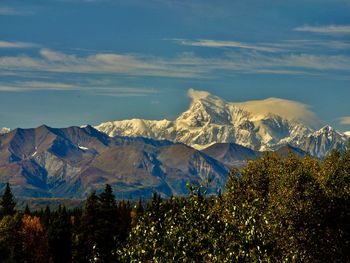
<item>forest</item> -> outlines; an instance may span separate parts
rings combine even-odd
[[[308,156],[301,158],[291,153],[285,158],[273,153],[267,153],[256,160],[247,161],[246,166],[240,170],[231,169],[225,190],[217,195],[207,195],[205,187],[197,185],[188,185],[189,193],[186,197],[163,198],[155,192],[149,201],[142,200],[132,203],[126,200],[116,200],[111,186],[107,184],[101,193],[92,192],[82,208],[68,209],[61,205],[58,209],[45,208],[41,210],[31,211],[28,206],[22,211],[16,209],[16,200],[8,183],[0,200],[0,262],[56,263],[75,262],[326,262],[350,262],[350,149],[344,152],[334,151],[321,161]]]

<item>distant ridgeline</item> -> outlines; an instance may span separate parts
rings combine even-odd
[[[0,191],[8,181],[19,198],[55,198],[84,199],[93,190],[101,191],[106,183],[112,185],[118,199],[136,199],[140,197],[149,198],[154,191],[165,197],[169,197],[173,195],[186,195],[188,191],[187,184],[206,186],[208,194],[216,194],[224,189],[228,174],[232,167],[242,167],[248,159],[256,159],[263,153],[234,143],[215,143],[201,150],[196,149],[181,143],[141,137],[109,136],[90,126],[62,128],[52,128],[45,125],[34,129],[16,129],[0,136]],[[275,151],[284,156],[291,152],[303,157],[304,152],[298,148],[287,144],[279,146]]]

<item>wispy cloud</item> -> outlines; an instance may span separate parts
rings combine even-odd
[[[4,6],[0,6],[0,16],[20,16],[31,15],[35,13],[31,10],[25,10],[17,8],[10,7]]]
[[[340,124],[345,125],[350,125],[350,116],[343,116],[345,117],[340,117],[338,120]]]
[[[247,43],[239,41],[232,41],[214,40],[206,39],[194,40],[186,39],[174,38],[172,39],[165,39],[163,40],[173,41],[181,45],[190,46],[212,48],[240,49],[244,50],[261,52],[280,53],[286,53],[306,51],[315,51],[315,49],[321,51],[325,48],[335,50],[345,50],[350,49],[350,42],[345,40],[329,40],[321,39],[323,40],[313,39],[300,39],[284,40],[284,41],[269,43],[271,42],[255,43]]]
[[[294,28],[294,31],[307,32],[323,34],[327,34],[340,35],[350,34],[350,25],[333,25],[319,26],[315,26],[305,25],[303,26]]]
[[[13,92],[31,91],[40,90],[75,90],[79,88],[78,86],[71,84],[55,82],[47,82],[31,81],[27,81],[23,82],[17,81],[19,82],[7,83],[0,83],[0,91]]]
[[[18,92],[47,91],[79,91],[91,94],[103,96],[122,97],[141,97],[148,96],[154,94],[158,92],[155,88],[140,87],[136,87],[120,86],[107,81],[88,80],[81,84],[76,84],[76,82],[70,83],[56,82],[44,81],[46,82],[38,81],[18,81],[6,83],[0,83],[0,92]]]
[[[6,56],[0,57],[0,71],[8,72],[6,74],[14,73],[23,74],[27,73],[52,72],[59,74],[71,73],[82,74],[98,74],[121,75],[137,77],[145,76],[175,78],[204,78],[217,77],[223,74],[241,73],[244,74],[291,74],[295,75],[308,74],[350,74],[350,56],[346,55],[323,55],[303,53],[274,53],[258,52],[255,50],[248,50],[244,52],[232,50],[221,55],[213,57],[203,57],[190,53],[184,53],[175,57],[169,58],[149,56],[143,56],[135,54],[102,53],[90,54],[85,56],[60,52],[48,49],[41,49],[37,56],[20,55],[14,56]]]
[[[0,39],[0,49],[3,48],[19,48],[17,49],[31,48],[38,47],[38,45],[33,43],[23,42],[17,42],[1,41]]]
[[[276,47],[272,47],[264,44],[254,45],[237,41],[223,41],[219,40],[201,39],[197,40],[179,39],[168,39],[179,43],[182,45],[193,46],[201,47],[214,48],[236,48],[254,50],[266,52],[274,52],[281,51],[281,49]]]
[[[155,94],[157,93],[157,90],[156,90],[152,88],[148,88],[128,87],[123,87],[117,86],[115,87],[111,87],[93,88],[89,88],[89,90],[97,95],[107,96],[118,97],[143,97]]]
[[[122,74],[134,76],[148,76],[171,77],[177,77],[184,78],[198,76],[200,72],[194,67],[180,67],[168,60],[156,57],[145,57],[137,55],[109,53],[101,53],[85,56],[78,56],[74,54],[67,54],[47,49],[40,49],[40,57],[33,57],[25,55],[0,57],[0,69],[10,70],[31,71],[57,72],[62,73],[85,73],[108,74]]]
[[[300,50],[298,51],[305,50],[313,51],[316,49],[320,49],[320,51],[324,50],[326,47],[326,50],[338,50],[336,51],[346,50],[350,49],[350,43],[349,41],[337,40],[329,40],[321,39],[323,40],[311,39],[297,39],[293,40],[286,40],[281,43],[272,44],[270,45],[274,45],[277,47],[286,48],[290,50]]]

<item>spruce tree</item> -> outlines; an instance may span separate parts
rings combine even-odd
[[[49,227],[51,216],[51,214],[50,207],[47,205],[42,215],[42,222],[46,229],[50,228]]]
[[[121,244],[126,241],[129,232],[131,228],[131,206],[129,202],[125,202],[123,199],[123,201],[119,203],[118,210],[118,216],[119,216],[118,220],[119,226],[118,224],[118,229],[119,243]]]
[[[99,233],[98,216],[99,218],[99,208],[98,197],[94,191],[88,198],[86,202],[81,220],[80,233],[78,239],[77,258],[77,262],[88,262],[92,261],[96,254],[100,254],[97,250],[97,246],[99,239],[100,234]]]
[[[48,235],[49,247],[51,256],[54,263],[70,263],[72,260],[72,247],[71,232],[71,228],[68,214],[65,207],[60,206],[58,210],[52,218],[49,227],[48,231]]]
[[[107,184],[104,191],[99,196],[100,209],[99,222],[100,237],[99,238],[98,247],[100,255],[102,262],[110,262],[112,261],[111,257],[112,251],[116,246],[116,240],[118,239],[117,228],[118,224],[117,219],[118,221],[118,215],[116,203],[112,188],[111,186]]]
[[[1,210],[1,215],[3,216],[10,215],[10,216],[14,215],[16,211],[15,209],[16,203],[10,187],[9,183],[7,183],[5,189],[4,193],[0,202]]]
[[[27,203],[24,210],[24,214],[27,215],[31,215],[31,213],[28,205]]]

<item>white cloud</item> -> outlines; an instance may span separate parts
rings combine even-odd
[[[142,56],[134,54],[100,53],[84,56],[79,56],[75,54],[68,54],[48,49],[41,49],[38,56],[16,55],[18,56],[0,56],[0,70],[9,74],[14,72],[20,74],[40,72],[53,72],[62,74],[67,73],[92,74],[118,74],[128,76],[149,76],[179,78],[205,78],[216,77],[224,74],[231,75],[232,73],[249,74],[290,74],[297,75],[308,74],[317,75],[348,74],[350,71],[350,56],[346,55],[314,55],[303,53],[296,54],[292,53],[274,54],[253,51],[239,52],[226,52],[222,56],[216,57],[202,57],[189,53],[185,53],[179,56],[171,58],[156,57],[150,56]]]
[[[18,11],[12,8],[8,7],[0,7],[0,15],[18,15]]]
[[[31,81],[28,81],[24,82],[4,83],[0,83],[0,91],[13,92],[31,91],[38,90],[71,90],[78,89],[78,86],[71,84],[55,82],[47,82]]]
[[[211,95],[210,94],[210,93],[206,91],[204,91],[196,90],[192,88],[190,88],[187,92],[187,96],[194,100],[200,100],[205,98]]]
[[[345,117],[341,117],[338,119],[340,124],[345,125],[350,125],[350,116],[343,116]]]
[[[60,62],[69,61],[71,62],[77,58],[73,55],[67,55],[63,53],[54,51],[46,48],[44,48],[40,50],[40,55],[47,60],[53,62]]]
[[[142,97],[152,95],[157,93],[157,90],[150,88],[127,87],[123,87],[118,86],[114,87],[110,87],[94,88],[89,88],[91,92],[95,93],[97,95],[107,96],[118,97]]]
[[[333,49],[334,50],[345,50],[350,49],[350,42],[343,40],[338,40],[324,39],[320,40],[310,39],[299,39],[285,40],[280,42],[268,43],[270,42],[256,43],[252,44],[238,41],[231,41],[215,40],[205,39],[195,40],[174,38],[172,39],[165,39],[163,40],[173,41],[181,45],[187,46],[191,46],[213,48],[226,48],[239,49],[251,51],[265,52],[276,53],[286,53],[308,51],[315,51],[315,49],[321,51]]]
[[[0,57],[0,69],[8,70],[27,71],[59,72],[62,73],[82,73],[121,74],[136,76],[149,76],[172,77],[179,77],[183,78],[199,76],[198,68],[192,67],[179,67],[176,62],[174,63],[170,60],[166,60],[161,58],[151,57],[144,57],[136,55],[129,55],[110,53],[98,53],[93,55],[83,56],[72,55],[47,49],[40,49],[40,57],[30,57],[25,55]]]
[[[0,39],[0,49],[3,48],[16,48],[21,49],[37,47],[39,46],[36,44],[24,42],[17,42],[1,41]]]
[[[261,100],[250,101],[239,103],[234,103],[234,105],[241,107],[255,115],[261,115],[265,116],[269,114],[275,114],[287,119],[292,120],[297,120],[307,125],[315,128],[320,127],[321,123],[319,119],[314,112],[311,111],[309,106],[300,102],[289,100],[277,98],[267,98],[269,99]]]
[[[81,84],[82,85],[74,84],[57,82],[41,81],[18,81],[10,83],[0,83],[0,92],[25,92],[42,90],[53,91],[81,91],[96,95],[108,96],[119,97],[140,97],[147,96],[158,93],[156,89],[144,87],[126,87],[117,85],[113,85],[113,83],[105,81],[88,80]]]
[[[303,26],[294,28],[294,31],[307,32],[323,34],[330,34],[341,35],[350,34],[350,25],[333,25],[319,26],[315,26],[305,25]]]
[[[315,49],[319,49],[321,51],[325,49],[328,50],[332,49],[335,50],[346,50],[350,49],[350,43],[349,41],[337,40],[329,40],[324,39],[320,40],[310,39],[296,39],[292,40],[286,40],[281,43],[270,44],[274,46],[291,50],[299,51],[302,50],[315,51]]]
[[[6,16],[15,16],[32,15],[33,13],[34,12],[30,10],[26,10],[15,8],[17,9],[10,7],[4,6],[0,6],[0,17],[1,15]]]
[[[261,51],[266,52],[275,52],[280,51],[280,48],[272,47],[268,45],[264,44],[254,45],[237,41],[223,41],[217,40],[201,39],[197,40],[177,39],[169,39],[179,43],[182,45],[213,48],[237,48],[253,50]]]
[[[350,57],[343,55],[317,55],[301,54],[296,55],[292,54],[281,58],[281,67],[284,62],[286,66],[292,67],[296,67],[312,69],[317,70],[343,70],[347,71],[350,70]]]

